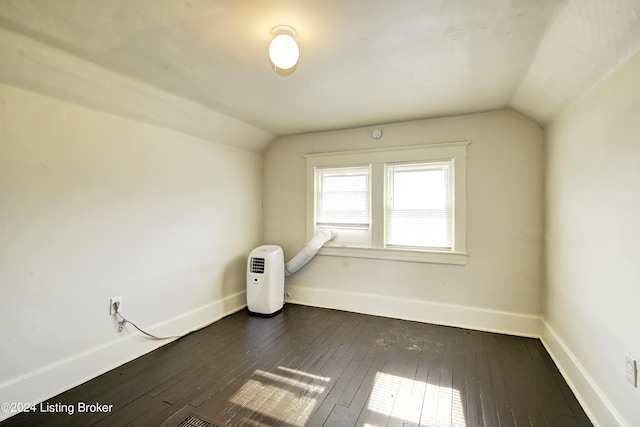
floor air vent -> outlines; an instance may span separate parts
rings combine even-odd
[[[196,408],[189,405],[186,405],[161,424],[159,427],[224,427],[225,424],[198,413]]]
[[[251,263],[250,272],[253,273],[259,274],[263,274],[265,270],[265,260],[264,258],[260,258],[252,257],[251,259]]]
[[[195,417],[190,415],[188,417],[178,424],[178,427],[218,427],[218,426],[209,422]]]

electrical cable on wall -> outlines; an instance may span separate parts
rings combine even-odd
[[[115,311],[115,315],[120,317],[122,319],[119,323],[118,332],[122,332],[124,329],[127,323],[130,324],[142,333],[153,339],[157,340],[178,339],[183,337],[194,331],[192,331],[187,333],[183,335],[178,336],[174,336],[160,337],[147,332],[139,327],[134,323],[125,318],[119,311],[119,307],[120,303],[116,301],[113,305]]]

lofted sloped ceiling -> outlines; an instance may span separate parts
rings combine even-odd
[[[0,26],[9,32],[49,46],[131,80],[143,83],[276,136],[484,111],[512,107],[544,125],[562,109],[640,49],[640,0],[179,0],[0,0]],[[282,23],[295,27],[302,56],[295,72],[285,78],[272,71],[267,54],[271,27]],[[38,86],[11,73],[5,63],[0,79],[26,86]],[[110,106],[127,115],[127,108]]]

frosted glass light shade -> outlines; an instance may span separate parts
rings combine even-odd
[[[294,67],[298,61],[299,57],[299,48],[293,37],[291,35],[282,33],[275,36],[271,42],[269,48],[269,55],[272,62],[276,67],[285,70]]]

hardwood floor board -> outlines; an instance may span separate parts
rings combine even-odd
[[[239,419],[234,422],[233,426],[245,427],[275,427],[273,426],[282,427],[305,427],[286,423],[279,421],[275,418],[267,417],[261,421],[257,421],[256,419],[244,417]],[[227,427],[226,425],[219,427]]]
[[[217,374],[216,370],[212,369],[205,365],[200,367],[195,367],[173,383],[155,397],[160,400],[170,404],[178,404],[183,403],[200,394],[202,389],[208,387],[208,384],[214,381]]]
[[[436,426],[447,426],[451,425],[454,414],[460,415],[463,411],[459,390],[453,388],[454,353],[453,351],[455,343],[451,335],[458,331],[454,328],[446,330],[441,328],[440,342],[444,343],[444,347],[437,350],[442,353],[442,364],[440,370],[440,380],[438,384],[438,406],[436,420]]]
[[[535,385],[537,389],[539,397],[545,409],[547,418],[552,422],[556,419],[566,419],[572,417],[576,417],[574,411],[567,399],[570,391],[564,382],[560,385],[556,376],[561,378],[559,373],[553,364],[544,356],[548,356],[545,351],[544,355],[535,345],[530,353],[535,360],[537,360],[537,365],[541,367],[539,376]],[[568,389],[563,391],[563,386]]]
[[[231,424],[238,419],[250,419],[260,423],[269,418],[275,420],[279,415],[277,411],[279,403],[283,400],[290,400],[289,394],[289,388],[286,382],[277,383],[267,380],[262,382],[255,374],[250,381],[256,381],[259,383],[258,387],[249,389],[244,395],[240,395],[238,400],[234,400],[232,405],[227,405],[225,409],[220,416],[224,422]]]
[[[548,422],[546,417],[539,404],[535,403],[530,409],[530,417],[531,421],[530,426],[533,427],[552,427],[552,425]]]
[[[146,395],[143,395],[120,409],[108,417],[103,418],[94,424],[95,427],[120,426],[135,424],[140,426],[145,425],[154,425],[152,419],[161,422],[169,413],[172,405]],[[159,413],[163,415],[158,416]]]
[[[326,330],[326,335],[320,337],[302,351],[297,353],[292,359],[286,361],[275,369],[261,374],[262,378],[257,378],[262,384],[262,389],[257,393],[253,402],[247,402],[248,409],[241,409],[237,412],[241,417],[243,411],[253,411],[257,414],[252,418],[259,422],[266,417],[274,418],[286,423],[295,422],[299,418],[306,418],[315,405],[315,397],[322,386],[318,385],[312,387],[308,386],[313,380],[316,372],[320,371],[327,359],[338,349],[341,342],[341,335],[346,333],[344,328],[340,328],[342,323],[338,323],[335,328]]]
[[[536,371],[542,373],[539,377],[538,392],[542,400],[541,405],[544,409],[545,416],[548,418],[550,424],[554,423],[554,416],[564,421],[573,416],[579,426],[591,426],[591,423],[556,366],[544,347],[539,340],[531,340],[526,343],[535,367]]]
[[[313,410],[317,402],[316,397],[324,391],[323,386],[319,384],[311,387],[304,377],[298,375],[292,371],[280,372],[279,377],[270,382],[267,387],[271,387],[270,393],[266,399],[264,397],[262,404],[258,407],[256,416],[252,418],[259,422],[268,418],[277,419],[279,423],[283,423],[295,425],[304,425],[309,416]]]
[[[191,336],[183,338],[185,347],[195,345],[194,351],[187,354],[182,354],[167,363],[151,360],[147,362],[152,366],[157,364],[163,372],[161,374],[164,381],[160,382],[152,389],[147,392],[150,396],[155,397],[174,386],[176,382],[183,381],[184,377],[195,372],[194,368],[211,365],[213,369],[217,368],[216,363],[220,358],[229,364],[229,357],[237,352],[248,351],[249,347],[237,342],[237,338],[233,332],[235,328],[242,326],[236,322],[230,325],[227,323],[220,328],[223,334],[214,335],[210,334],[206,340],[199,340],[192,343],[187,341]],[[259,339],[262,334],[257,332],[251,334],[252,338]],[[212,347],[220,349],[212,353]]]
[[[496,359],[500,366],[501,376],[506,394],[506,401],[509,407],[513,421],[515,426],[531,425],[531,419],[529,415],[534,407],[534,396],[522,387],[522,384],[531,384],[536,380],[526,374],[532,366],[523,338],[505,336],[496,336],[496,344],[503,350],[496,354]]]
[[[348,380],[342,389],[340,395],[336,400],[335,405],[341,406],[346,408],[350,407],[358,391],[375,362],[375,356],[364,354],[362,358],[357,359],[358,365],[353,372],[348,378]]]
[[[334,317],[336,313],[326,313],[328,320],[310,318],[296,324],[297,328],[287,335],[282,335],[281,341],[272,341],[269,348],[259,354],[249,355],[256,359],[255,370],[247,370],[226,385],[208,401],[199,406],[204,413],[219,413],[222,421],[230,422],[227,416],[235,417],[237,412],[244,412],[251,411],[253,401],[259,398],[259,392],[267,386],[260,386],[253,377],[258,370],[267,372],[275,370],[278,366],[282,366],[313,346],[313,342],[322,342],[326,337],[336,326],[327,321]],[[236,399],[236,403],[229,403],[232,399]],[[244,386],[252,383],[252,387]],[[260,357],[263,353],[267,357]]]
[[[367,364],[368,369],[360,384],[353,383],[355,389],[351,400],[348,406],[336,404],[328,417],[323,424],[323,426],[331,427],[332,426],[355,426],[358,419],[373,388],[375,379],[375,374],[381,369],[384,364],[384,358],[377,356],[371,364]]]
[[[266,369],[273,369],[282,359],[266,361],[252,358],[243,367],[243,369],[232,372],[228,375],[224,376],[214,387],[205,392],[208,397],[206,401],[199,405],[199,410],[207,414],[219,414],[219,419],[224,419],[225,414],[229,412],[233,413],[242,408],[242,404],[248,404],[263,387],[256,384],[253,389],[248,389],[249,385],[258,382],[253,378],[258,371]],[[278,353],[269,356],[276,357],[283,355]],[[233,398],[238,403],[232,403]],[[192,398],[191,402],[196,402]]]
[[[499,357],[507,390],[509,401],[516,425],[534,426],[538,425],[545,426],[547,422],[543,415],[539,411],[539,406],[536,401],[540,391],[540,375],[535,375],[535,365],[527,346],[528,338],[504,337],[497,337],[500,348],[504,348]],[[526,389],[521,386],[527,384]]]
[[[288,387],[285,393],[286,398],[279,398],[277,406],[270,414],[277,417],[280,421],[294,424],[300,419],[306,420],[314,409],[321,394],[325,392],[327,379],[318,374],[321,374],[327,361],[340,349],[349,330],[340,324],[333,332],[324,339],[315,341],[313,346],[309,346],[305,351],[283,366],[279,367],[278,378],[285,382]],[[346,317],[340,320],[343,323],[347,321]]]
[[[425,381],[419,376],[423,374],[421,368],[426,342],[422,337],[419,330],[412,330],[412,334],[419,339],[409,340],[405,345],[406,351],[408,351],[407,358],[407,362],[401,375],[402,383],[400,388],[397,393],[391,413],[391,417],[388,421],[388,425],[398,426],[404,425],[408,422],[414,424],[419,422],[422,411],[427,384],[425,375]],[[407,323],[414,328],[417,324],[411,323]]]
[[[459,391],[463,412],[461,415],[456,415],[456,419],[462,416],[467,426],[470,425],[482,426],[482,416],[479,391],[479,383],[475,351],[473,344],[473,337],[471,331],[461,330],[454,345],[454,377],[453,388]]]
[[[501,353],[496,350],[498,342],[498,338],[493,334],[487,335],[484,338],[486,342],[486,346],[495,350],[487,351],[487,357],[489,364],[489,369],[494,396],[494,404],[497,410],[500,426],[513,427],[517,426],[513,411],[511,406],[503,370],[502,369]]]
[[[273,335],[283,336],[280,330],[284,325],[284,313],[295,312],[297,307],[287,306],[286,311],[281,312],[282,317],[277,316],[273,318],[266,319],[258,317],[250,316],[246,310],[238,317],[244,320],[241,325],[231,325],[230,330],[235,339],[211,354],[212,359],[207,366],[216,373],[192,396],[188,396],[186,402],[193,406],[198,407],[211,399],[238,378],[246,376],[248,372],[256,367],[260,358],[255,355],[265,351],[269,351],[269,343],[273,343]]]
[[[421,350],[419,356],[417,369],[415,375],[415,380],[418,387],[412,391],[412,401],[415,401],[415,407],[412,407],[414,420],[409,423],[404,423],[411,425],[418,425],[423,416],[427,402],[424,401],[427,394],[429,373],[434,366],[432,353],[430,355],[427,339],[425,338],[421,344]]]
[[[35,412],[25,413],[23,412],[1,422],[0,425],[15,427],[27,427],[40,426],[63,427],[70,426],[70,427],[90,425],[104,417],[99,417],[94,414],[79,414],[75,412],[71,415],[64,413],[49,413]],[[66,403],[63,399],[54,401],[57,402]],[[78,403],[74,401],[73,404]]]
[[[221,376],[212,389],[208,400],[199,405],[194,401],[194,406],[200,406],[205,405],[212,400],[219,400],[226,393],[227,397],[233,390],[236,385],[249,379],[255,370],[274,366],[286,356],[302,349],[305,345],[296,344],[294,340],[289,340],[278,345],[274,345],[273,352],[270,347],[266,347],[263,352],[264,356],[255,352],[248,352],[243,354],[241,359],[236,361],[236,366],[233,366],[233,360],[229,363],[228,370],[220,372]]]
[[[203,388],[199,390],[199,393],[189,399],[187,403],[195,407],[200,407],[207,402],[215,398],[218,393],[222,393],[224,389],[235,382],[237,378],[242,378],[246,376],[248,372],[255,370],[259,360],[252,358],[244,358],[238,360],[235,366],[229,366],[225,369],[217,371],[217,375]]]
[[[589,420],[539,340],[412,322],[325,309],[287,304],[283,312],[271,318],[255,317],[241,311],[55,397],[48,401],[75,405],[79,402],[113,404],[111,413],[78,414],[34,413],[20,414],[3,422],[0,426],[103,426],[171,424],[182,411],[193,411],[226,427],[245,426],[326,427],[363,425],[384,426],[523,427],[590,426]]]
[[[201,357],[191,363],[191,367],[186,363],[187,371],[183,370],[179,375],[173,377],[153,390],[149,395],[156,396],[165,402],[178,403],[187,401],[191,398],[202,394],[215,384],[220,371],[233,371],[238,365],[233,362],[237,354],[247,353],[251,351],[251,339],[256,339],[259,343],[264,342],[264,338],[273,337],[274,330],[268,330],[258,327],[253,328],[249,327],[249,331],[255,332],[248,335],[248,339],[238,342],[237,336],[234,332],[239,325],[231,325],[228,330],[224,340],[208,342],[206,347],[208,351]],[[212,345],[220,348],[217,352],[211,352]],[[246,317],[246,323],[254,322],[254,318]],[[273,322],[278,324],[281,322]]]
[[[352,379],[353,374],[365,361],[368,357],[367,352],[362,350],[363,344],[367,342],[369,336],[367,335],[365,322],[359,321],[354,317],[352,324],[353,331],[350,339],[341,347],[342,351],[334,364],[329,365],[327,370],[321,371],[324,376],[331,378],[326,392],[311,416],[309,420],[310,425],[322,425],[333,409],[335,405],[342,401],[346,400],[344,393]]]
[[[220,331],[224,331],[224,324],[223,327],[214,329],[205,328],[202,334],[191,334],[177,341],[172,342],[161,348],[100,376],[90,383],[86,383],[71,390],[64,395],[71,401],[91,401],[99,399],[113,403],[116,408],[131,400],[131,396],[140,397],[151,389],[167,383],[171,384],[174,379],[179,378],[186,372],[190,372],[196,356],[210,352],[210,340],[220,336]],[[229,339],[233,339],[233,334],[225,332]],[[144,377],[144,381],[139,380]]]
[[[476,349],[475,355],[478,375],[478,383],[479,405],[482,416],[482,425],[487,427],[499,425],[498,418],[497,408],[495,404],[495,400],[493,386],[489,366],[489,360],[486,353],[491,350],[486,348],[484,337],[485,333],[477,333],[473,335],[473,342]]]
[[[422,351],[422,346],[411,347],[412,352],[408,358],[403,371],[401,375],[402,381],[396,395],[391,411],[391,415],[387,422],[387,426],[403,426],[407,420],[414,422],[419,420],[424,388],[425,384],[421,383],[416,380],[416,375],[418,371],[420,354]]]
[[[354,353],[346,369],[346,375],[342,375],[335,384],[330,393],[325,400],[329,400],[328,405],[332,410],[334,405],[349,407],[359,387],[374,361],[375,357],[374,347],[376,346],[375,340],[379,333],[379,327],[367,317],[364,317],[359,319],[363,329],[358,339],[353,344]]]
[[[164,381],[163,374],[175,371],[176,360],[172,357],[167,360],[164,352],[159,352],[154,356],[135,359],[141,363],[130,362],[122,366],[122,372],[117,372],[120,368],[109,372],[48,400],[48,402],[77,406],[78,402],[84,402],[90,404],[97,403],[112,404],[114,414],[126,406],[132,401],[140,397],[156,384]],[[22,414],[30,419],[25,425],[49,425],[54,426],[59,425],[63,426],[71,424],[82,425],[90,425],[110,416],[110,414],[97,413],[75,414],[71,420],[64,414],[51,414],[29,413],[31,414]]]
[[[459,393],[460,403],[460,411],[452,413],[452,425],[481,425],[481,416],[477,402],[479,398],[477,391],[477,368],[475,364],[475,355],[471,333],[470,331],[459,329],[454,337],[453,350],[453,374],[452,389]]]
[[[433,330],[430,338],[427,342],[425,347],[426,355],[426,360],[429,367],[428,373],[425,382],[426,385],[423,399],[419,425],[426,425],[435,426],[437,421],[438,411],[439,389],[441,374],[443,367],[443,355],[441,348],[444,344],[440,342],[437,334],[438,330]]]
[[[343,325],[332,338],[332,345],[323,353],[316,353],[313,359],[297,368],[298,371],[305,374],[297,374],[294,380],[302,383],[303,387],[299,388],[298,392],[294,399],[282,412],[279,418],[281,421],[298,424],[302,421],[308,422],[327,395],[331,389],[331,382],[335,382],[335,378],[341,376],[346,368],[345,355],[350,355],[353,351],[349,344],[355,341],[356,335],[360,330],[357,325],[354,325],[355,316],[346,315]],[[313,399],[313,405],[309,407],[304,403],[308,397]]]
[[[380,355],[386,361],[380,371],[376,373],[376,379],[373,390],[367,403],[367,407],[363,409],[357,422],[359,425],[366,423],[373,425],[403,425],[406,421],[417,423],[420,419],[421,412],[426,415],[429,409],[429,402],[424,399],[425,395],[437,388],[428,388],[428,374],[419,370],[420,362],[424,362],[424,357],[429,358],[430,368],[434,366],[439,358],[437,346],[430,346],[439,340],[432,335],[427,341],[413,328],[418,324],[393,320],[389,322],[395,333],[390,333],[391,340],[394,344],[380,350]],[[432,375],[438,371],[439,367],[430,371]],[[427,411],[423,406],[426,402]],[[424,379],[420,378],[421,373]],[[432,350],[433,354],[428,353]]]
[[[386,425],[392,420],[393,408],[397,400],[403,381],[402,373],[404,372],[407,362],[405,351],[402,349],[404,342],[395,340],[394,345],[379,352],[379,357],[383,359],[383,363],[379,370],[375,372],[369,371],[367,380],[373,383],[373,388],[369,393],[364,404],[364,407],[356,421],[357,426],[367,424],[375,426],[382,425]],[[413,382],[413,375],[410,381]]]
[[[275,419],[280,423],[304,426],[316,403],[315,395],[318,393],[304,386],[294,387],[286,386],[279,389],[279,394],[274,397],[273,410],[269,411],[262,410],[256,420],[263,421],[269,416]]]
[[[419,358],[424,346],[424,341],[420,335],[416,333],[413,323],[391,319],[387,319],[379,330],[380,336],[375,340],[378,345],[376,350],[378,357],[383,359],[384,363],[378,371],[370,373],[373,377],[373,388],[357,421],[358,425],[366,423],[373,425],[402,425],[407,414],[406,402],[412,398],[421,401],[421,397],[416,395],[416,383],[415,378]]]

